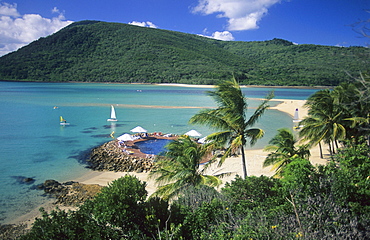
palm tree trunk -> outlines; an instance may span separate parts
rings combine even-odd
[[[333,154],[337,153],[336,152],[336,140],[332,140],[332,144]]]
[[[321,159],[323,159],[323,155],[321,142],[320,140],[319,144],[320,156]]]
[[[242,160],[242,164],[244,179],[246,179],[247,175],[246,162],[244,150],[244,145],[242,145],[241,148]]]
[[[330,155],[331,157],[333,154],[331,144],[331,142],[329,139],[328,144]]]

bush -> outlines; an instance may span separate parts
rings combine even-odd
[[[67,211],[56,209],[49,214],[42,209],[39,210],[43,213],[42,219],[37,218],[31,229],[30,232],[20,238],[23,240],[32,240],[53,239],[57,240],[74,239],[82,239],[80,240],[89,239],[117,239],[121,236],[119,232],[105,225],[98,224],[88,213],[83,210],[65,212]]]
[[[267,210],[280,205],[285,202],[284,200],[284,196],[281,190],[281,184],[279,179],[270,178],[265,176],[256,177],[254,176],[248,177],[245,179],[240,178],[242,177],[237,176],[235,180],[230,183],[226,183],[225,187],[222,189],[222,193],[229,202],[232,208],[238,213],[242,213],[251,209],[259,208]]]

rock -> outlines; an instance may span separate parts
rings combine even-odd
[[[100,192],[103,187],[97,184],[83,184],[76,182],[75,181],[72,185],[68,185],[65,194],[60,194],[62,195],[57,196],[57,200],[56,202],[57,204],[61,204],[65,206],[75,206],[83,203],[84,202],[89,199],[89,200],[93,199],[96,194]]]
[[[18,176],[12,176],[12,178],[14,178],[18,183],[25,184],[31,184],[35,182],[35,179],[30,177]]]
[[[74,181],[69,181],[62,184],[67,185],[73,185],[74,183],[78,183]]]
[[[35,180],[35,179],[27,177],[23,179],[23,182],[28,183],[34,182]]]
[[[89,199],[93,199],[96,194],[100,192],[103,187],[97,184],[82,184],[77,182],[71,181],[63,183],[59,183],[58,181],[54,180],[47,180],[42,184],[38,185],[38,189],[43,189],[45,193],[52,197],[56,197],[56,204],[61,204],[65,206],[76,206],[84,202]]]
[[[124,154],[121,147],[119,147],[116,140],[113,140],[95,148],[91,150],[90,157],[85,161],[88,163],[88,167],[94,170],[101,171],[112,171],[116,172],[121,171],[128,171],[137,172],[150,171],[153,166],[153,162],[152,159],[142,158],[144,157],[138,157],[134,155],[130,155]]]
[[[58,195],[62,194],[66,191],[66,187],[62,185],[62,184],[55,180],[46,180],[43,185],[43,189],[45,193],[53,194],[57,196]]]
[[[18,239],[25,234],[29,232],[29,229],[27,229],[27,225],[25,224],[11,224],[1,225],[0,223],[0,239]]]

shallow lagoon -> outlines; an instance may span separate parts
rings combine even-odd
[[[91,148],[110,140],[110,134],[114,131],[116,137],[139,125],[151,132],[182,134],[194,128],[205,136],[213,131],[204,127],[188,125],[189,118],[195,114],[203,107],[215,107],[212,99],[204,94],[213,88],[204,88],[169,86],[112,84],[98,83],[40,83],[18,82],[0,82],[0,185],[2,192],[0,199],[0,223],[4,223],[27,212],[31,208],[35,208],[45,200],[40,191],[32,190],[32,186],[42,183],[47,179],[54,179],[61,182],[74,179],[89,171],[80,161],[84,154]],[[283,127],[292,127],[291,117],[284,113],[274,110],[268,110],[256,127],[260,127],[266,131],[266,136],[256,144],[253,148],[262,148],[275,134],[276,129]],[[291,89],[279,88],[275,90],[276,99],[306,99],[316,90],[304,89]],[[264,88],[247,88],[243,90],[248,98],[250,107],[256,107],[259,102],[251,98],[262,98],[272,89]],[[110,105],[114,105],[116,110],[118,122],[106,122],[110,115]],[[59,126],[59,116],[63,117],[71,124],[68,126]],[[31,177],[36,180],[27,184],[21,182],[19,177]]]

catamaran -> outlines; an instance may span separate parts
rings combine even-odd
[[[61,116],[60,117],[60,125],[68,125],[71,123],[67,123],[67,121]]]
[[[109,119],[106,120],[108,121],[117,121],[115,110],[112,104],[111,107],[111,115]]]

